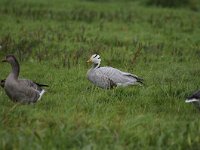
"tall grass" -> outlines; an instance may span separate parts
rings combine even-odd
[[[168,7],[177,7],[180,6],[178,7],[185,5],[187,5],[191,4],[194,0],[147,0],[147,4],[155,5],[159,6]]]

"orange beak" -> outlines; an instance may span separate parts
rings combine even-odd
[[[88,63],[92,62],[91,59],[88,59],[87,62]]]

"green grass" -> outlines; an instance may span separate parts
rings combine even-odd
[[[34,105],[23,105],[12,103],[1,88],[0,91],[0,149],[128,149],[200,149],[200,119],[199,112],[191,105],[184,104],[186,97],[199,88],[200,78],[200,27],[200,15],[198,11],[193,11],[188,8],[169,9],[165,8],[148,7],[137,1],[98,2],[92,1],[67,1],[61,0],[57,1],[21,0],[14,1],[0,0],[0,44],[2,48],[0,52],[0,59],[9,53],[15,54],[20,61],[21,67],[21,76],[39,82],[46,83],[50,85],[41,101]],[[86,78],[86,72],[91,67],[85,63],[92,53],[99,53],[102,58],[102,65],[109,65],[136,74],[145,79],[145,87],[136,86],[125,88],[120,88],[108,91],[94,87]],[[10,70],[10,65],[0,63],[0,79],[6,78]],[[141,44],[143,48],[137,57],[136,52]]]

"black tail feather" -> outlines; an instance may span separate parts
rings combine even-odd
[[[36,84],[41,87],[49,87],[49,85],[45,84],[40,84],[42,83],[33,82]]]
[[[144,79],[137,77],[136,80],[137,78],[137,82],[143,85],[144,85]]]

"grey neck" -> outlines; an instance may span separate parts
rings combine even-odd
[[[18,79],[19,74],[20,70],[20,68],[19,64],[17,60],[11,62],[10,63],[12,67],[12,72],[11,73],[15,79]]]

